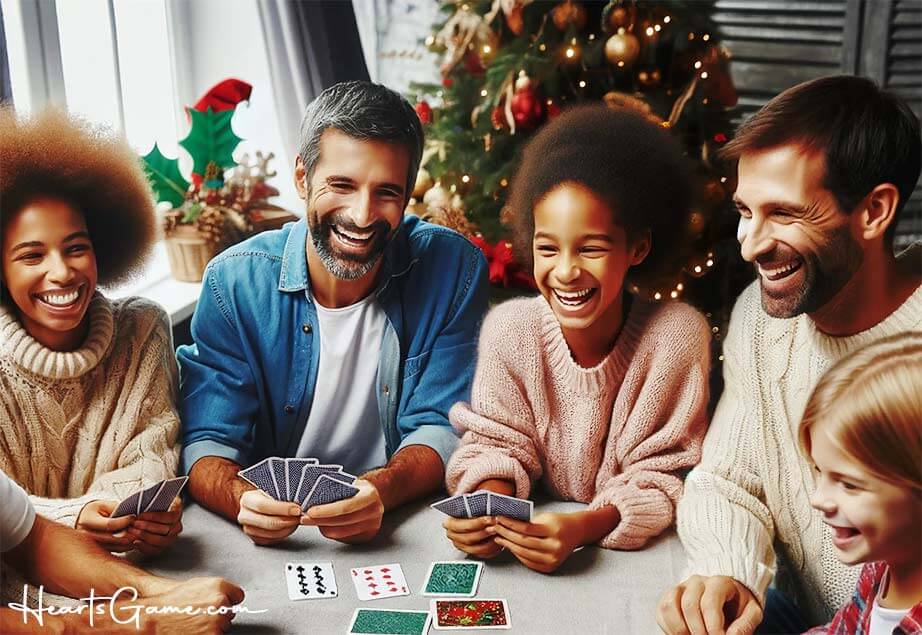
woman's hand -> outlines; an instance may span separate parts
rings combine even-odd
[[[581,543],[584,534],[583,519],[580,513],[573,514],[557,513],[545,513],[535,516],[531,523],[501,516],[496,518],[496,524],[491,528],[495,533],[495,544],[507,549],[528,568],[545,573],[550,573],[559,567]]]
[[[131,550],[134,537],[126,531],[135,519],[134,514],[111,519],[111,513],[118,507],[118,501],[112,501],[96,500],[86,504],[79,513],[75,527],[80,532],[96,541],[101,546],[109,551],[118,553]]]

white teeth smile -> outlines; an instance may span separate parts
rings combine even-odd
[[[588,288],[579,291],[569,292],[554,289],[553,292],[558,301],[567,306],[579,306],[585,303],[596,289],[592,288]]]
[[[334,227],[334,230],[340,237],[356,243],[367,243],[373,236],[375,232],[369,232],[365,234],[352,232],[338,227]]]
[[[779,280],[789,275],[801,267],[801,260],[795,260],[783,266],[771,269],[765,268],[759,265],[759,270],[763,277],[771,281]]]
[[[73,291],[65,293],[55,292],[49,292],[37,294],[40,300],[50,305],[60,307],[67,306],[76,302],[80,294],[78,289],[74,289]]]

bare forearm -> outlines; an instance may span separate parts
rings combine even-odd
[[[150,574],[122,559],[113,556],[91,539],[72,529],[37,516],[32,531],[20,545],[4,556],[4,561],[21,571],[28,581],[36,585],[42,585],[50,592],[76,598],[86,597],[91,589],[98,595],[110,594],[121,587],[133,587],[143,596],[160,593],[173,586],[173,581]]]
[[[576,512],[571,515],[574,522],[580,529],[579,544],[583,545],[596,543],[616,528],[621,519],[619,510],[614,505],[609,505],[596,509]]]
[[[422,445],[411,445],[396,453],[386,467],[374,470],[365,474],[362,478],[372,483],[378,491],[385,509],[390,510],[410,501],[421,498],[436,491],[442,487],[444,472],[441,458],[432,448]]]
[[[516,487],[514,482],[501,479],[487,479],[479,484],[474,490],[486,490],[492,492],[509,496],[514,496],[516,492]]]
[[[213,456],[207,456],[196,461],[189,474],[189,491],[194,500],[206,508],[227,518],[236,521],[240,508],[240,498],[245,492],[254,488],[238,477],[236,473],[242,469],[239,465],[225,458]]]

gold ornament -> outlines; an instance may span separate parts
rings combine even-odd
[[[559,30],[564,31],[571,25],[580,30],[585,27],[587,20],[587,13],[585,7],[571,0],[566,0],[554,8],[552,12],[552,19],[555,25]]]
[[[638,59],[640,52],[640,42],[633,34],[619,31],[607,40],[605,46],[605,55],[607,60],[612,64],[621,67],[630,67]]]
[[[412,196],[418,199],[422,197],[434,184],[432,177],[427,170],[423,168],[419,168],[416,179],[413,191]]]
[[[659,69],[646,69],[638,72],[637,78],[639,83],[643,86],[648,88],[657,86],[661,79],[661,73]]]

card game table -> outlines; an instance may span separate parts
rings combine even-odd
[[[431,562],[466,559],[445,537],[441,524],[446,517],[427,506],[443,497],[438,495],[386,514],[380,534],[369,544],[347,545],[324,538],[315,527],[301,527],[285,541],[269,547],[256,546],[236,525],[194,504],[188,503],[183,516],[184,531],[170,550],[143,564],[152,571],[173,577],[222,576],[240,585],[246,592],[245,606],[251,611],[266,610],[258,614],[239,613],[230,632],[251,635],[302,633],[321,635],[346,633],[356,608],[428,610],[431,598],[420,594]],[[544,633],[619,634],[655,635],[660,632],[654,620],[658,597],[679,579],[685,565],[685,554],[674,531],[669,531],[643,550],[627,552],[588,547],[573,554],[555,574],[547,575],[529,570],[507,553],[485,562],[476,598],[507,600],[512,630],[475,630],[477,632],[539,634]],[[325,562],[332,562],[339,594],[332,598],[292,601],[287,596],[285,570],[287,562]],[[412,594],[361,602],[350,578],[350,568],[400,562]],[[546,511],[576,511],[584,505],[538,500],[534,514]],[[429,634],[446,632],[430,628]]]

